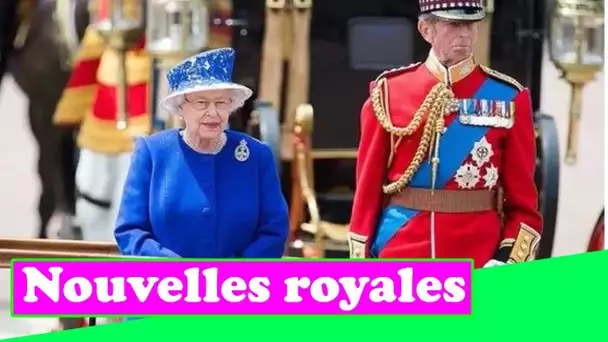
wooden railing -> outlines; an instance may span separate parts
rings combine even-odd
[[[21,258],[94,258],[125,257],[120,256],[116,245],[112,243],[102,242],[77,241],[69,240],[37,239],[6,239],[0,239],[0,268],[9,268],[12,259]]]
[[[11,265],[11,260],[21,258],[114,258],[129,259],[136,258],[140,259],[141,257],[121,256],[115,243],[66,240],[42,239],[18,239],[0,238],[0,269],[9,269]],[[86,320],[81,318],[60,318],[60,326],[57,330],[71,329],[89,326],[93,326],[97,324],[96,317],[91,317]]]
[[[116,245],[114,243],[68,240],[40,239],[16,239],[0,238],[0,269],[5,269],[10,268],[11,259],[24,258],[116,258],[131,259],[135,258],[140,259],[144,257],[136,257],[120,255]],[[285,256],[284,258],[294,259],[291,257]]]

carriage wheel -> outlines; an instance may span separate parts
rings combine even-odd
[[[537,259],[551,258],[554,242],[556,221],[557,217],[559,186],[559,173],[560,163],[558,137],[556,124],[554,120],[551,116],[540,113],[535,114],[537,157],[535,180],[539,194],[539,207],[543,217],[543,231],[539,249],[537,255]]]

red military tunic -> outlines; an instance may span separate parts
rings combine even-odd
[[[55,111],[53,119],[55,124],[63,126],[75,126],[80,125],[93,102],[98,89],[97,77],[97,73],[105,45],[101,36],[93,30],[90,26],[86,31],[80,46],[71,75],[64,91]]]
[[[440,81],[450,86],[455,99],[469,99],[469,104],[473,103],[471,118],[477,125],[466,124],[467,120],[460,120],[464,107],[445,116],[445,132],[440,143],[439,181],[438,188],[464,191],[485,189],[491,192],[501,187],[504,192],[503,220],[496,211],[461,213],[435,213],[434,249],[436,258],[473,258],[476,269],[492,259],[512,263],[532,259],[538,245],[542,228],[542,218],[537,208],[538,196],[534,181],[535,159],[535,137],[529,91],[507,76],[475,64],[472,57],[446,70],[431,52],[426,62],[384,73],[372,85],[372,90],[380,79],[386,78],[387,86],[380,90],[378,97],[384,100],[386,116],[395,127],[407,126],[431,89]],[[381,124],[383,115],[370,96],[363,106],[361,116],[361,133],[357,164],[357,184],[350,227],[349,241],[352,257],[407,258],[431,258],[430,212],[386,207],[387,196],[383,194],[383,184],[397,180],[411,163],[422,137],[423,122],[416,132],[396,144],[396,139]],[[480,105],[496,106],[502,102],[504,117],[499,125],[489,126],[499,120],[490,118],[480,125],[480,119],[475,117]],[[411,186],[429,188],[428,154],[414,175]],[[514,109],[510,116],[504,107]],[[493,106],[489,112],[498,112]]]
[[[127,112],[128,126],[126,130],[119,130],[116,125],[118,119],[117,114],[117,93],[119,86],[118,71],[119,63],[118,52],[109,48],[105,50],[100,62],[97,72],[97,90],[90,108],[86,113],[78,137],[78,146],[93,151],[110,155],[114,155],[131,151],[134,137],[148,135],[151,130],[151,123],[149,113],[148,87],[151,74],[151,55],[144,49],[145,41],[143,37],[138,43],[127,51],[126,59],[127,81]]]

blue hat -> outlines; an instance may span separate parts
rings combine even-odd
[[[209,50],[189,58],[181,62],[169,70],[167,77],[170,93],[161,103],[164,108],[171,111],[175,111],[181,100],[183,95],[190,93],[211,90],[217,90],[228,89],[233,90],[235,106],[240,107],[253,94],[252,90],[247,87],[232,82],[232,74],[235,56],[235,51],[231,48],[219,48],[221,49]]]

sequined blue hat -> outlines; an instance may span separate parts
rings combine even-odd
[[[211,90],[222,90],[226,89],[233,90],[234,102],[237,108],[243,105],[246,100],[253,94],[252,90],[247,87],[232,82],[232,75],[235,56],[235,51],[230,48],[222,48],[220,49],[210,50],[191,57],[181,62],[168,71],[167,76],[170,93],[161,103],[164,108],[170,111],[175,112],[178,106],[180,105],[184,95],[190,93]]]

